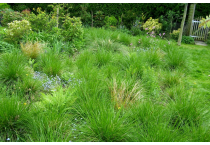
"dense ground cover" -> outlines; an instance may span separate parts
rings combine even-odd
[[[34,52],[34,59],[29,59],[31,53],[27,51],[29,46],[12,45],[1,50],[0,57],[0,77],[1,81],[0,86],[0,141],[31,141],[53,142],[62,141],[66,142],[70,141],[74,142],[79,141],[127,141],[132,142],[136,141],[140,142],[165,141],[182,141],[186,142],[199,141],[210,141],[210,129],[209,125],[210,119],[209,109],[210,89],[209,85],[210,81],[210,62],[209,58],[210,52],[210,46],[205,46],[189,45],[185,44],[179,47],[175,41],[170,41],[159,38],[142,35],[133,36],[118,30],[115,31],[98,28],[84,28],[84,42],[77,49],[70,44],[62,41],[54,35],[41,32],[34,32],[23,38],[23,42],[30,40],[39,40]]]

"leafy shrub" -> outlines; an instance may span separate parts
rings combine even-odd
[[[18,21],[17,20],[13,21],[14,22],[8,24],[8,29],[6,31],[5,41],[11,42],[12,43],[16,43],[22,39],[24,35],[30,32],[31,31],[31,27],[29,22],[26,20]]]
[[[195,43],[193,38],[189,36],[182,36],[182,43],[189,44],[194,44]]]
[[[28,7],[24,4],[19,4],[21,5],[17,5],[15,8],[15,10],[20,12],[26,9],[28,9]]]
[[[7,26],[7,24],[16,20],[20,21],[21,20],[23,19],[23,14],[19,13],[21,12],[16,12],[11,9],[4,9],[3,13],[2,11],[3,15],[1,22],[2,26]]]
[[[104,17],[102,10],[101,12],[100,10],[96,12],[94,18],[94,26],[97,27],[102,27],[104,24],[104,19],[105,15]]]
[[[0,41],[0,51],[11,51],[15,48],[14,47],[13,45],[3,41]]]
[[[25,44],[21,43],[20,44],[22,52],[28,57],[33,59],[37,58],[40,53],[42,53],[43,49],[42,51],[43,47],[43,45],[39,42],[38,41],[34,43],[30,42],[26,42]]]
[[[128,28],[130,30],[136,18],[136,13],[135,13],[131,10],[128,11],[124,14],[122,16],[123,25],[127,26],[125,27]]]
[[[206,43],[209,44],[210,44],[210,40],[207,40]]]
[[[61,32],[64,37],[65,41],[71,41],[75,39],[75,38],[77,39],[81,39],[83,38],[83,34],[84,32],[82,27],[82,23],[79,17],[78,18],[74,17],[73,18],[67,17],[65,20],[63,25],[62,26],[63,29],[62,32]]]
[[[179,35],[180,31],[180,27],[178,30],[173,30],[172,34],[171,32],[171,37],[176,40],[178,40]]]
[[[152,19],[152,17],[151,17],[144,23],[143,28],[144,30],[148,30],[150,32],[154,30],[156,31],[154,32],[160,32],[158,31],[162,28],[162,24],[157,22],[160,20],[156,19]]]
[[[6,3],[0,3],[0,11],[1,9],[10,8],[10,7],[11,6]]]
[[[166,32],[166,34],[170,34],[172,30],[173,27],[175,27],[176,23],[174,23],[174,20],[178,20],[179,15],[174,11],[169,10],[165,15],[166,16],[161,15],[160,17],[160,21],[162,24],[162,31]]]
[[[144,34],[143,31],[141,31],[139,27],[137,27],[133,26],[130,31],[131,31],[132,35],[136,36],[140,34]]]
[[[106,26],[117,26],[117,24],[118,20],[113,16],[109,17],[110,16],[106,16],[104,21]]]
[[[28,9],[26,9],[21,12],[24,16],[25,17],[29,16],[31,11]]]
[[[88,4],[87,3],[83,3],[85,4],[80,5],[81,9],[80,14],[81,20],[84,26],[88,26],[89,25],[90,27],[91,23],[91,19],[92,21],[91,15],[88,11],[87,13]]]
[[[47,14],[43,11],[41,11],[41,8],[37,8],[37,10],[38,14],[36,16],[33,12],[29,15],[24,18],[29,21],[31,24],[32,30],[37,32],[40,31],[48,31],[48,32],[52,30],[52,28],[56,26],[56,19],[54,18],[50,19],[50,15]]]

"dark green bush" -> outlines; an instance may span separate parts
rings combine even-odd
[[[94,26],[96,27],[100,27],[104,26],[105,22],[104,24],[105,15],[102,15],[105,13],[103,12],[99,10],[99,11],[96,12],[94,16]]]
[[[123,13],[122,19],[123,23],[126,27],[127,28],[130,30],[133,25],[134,21],[135,23],[136,18],[136,14],[131,10],[127,11],[124,15]]]
[[[19,12],[14,11],[11,9],[5,9],[1,12],[3,15],[1,22],[2,27],[3,26],[7,26],[7,24],[14,21],[14,20],[18,20],[19,21],[23,19],[23,14],[22,14]]]
[[[193,38],[189,36],[182,36],[182,43],[189,44],[194,44],[195,43]]]

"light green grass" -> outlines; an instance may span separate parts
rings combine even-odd
[[[118,31],[107,30],[98,28],[84,28],[84,35],[85,45],[82,49],[74,50],[67,44],[52,36],[49,42],[55,40],[52,44],[47,45],[46,52],[41,55],[35,60],[33,65],[29,65],[26,58],[22,56],[22,52],[4,53],[0,54],[0,76],[3,80],[0,84],[0,97],[1,101],[0,118],[1,118],[0,125],[2,131],[0,134],[0,141],[6,141],[7,137],[12,141],[53,142],[88,142],[90,141],[99,142],[195,142],[210,141],[210,128],[209,124],[210,120],[209,104],[210,98],[210,89],[209,85],[210,81],[210,47],[184,44],[177,46],[176,42],[170,40],[170,44],[165,40],[143,36],[134,36]],[[35,70],[45,73],[49,76],[60,76],[62,83],[57,86],[56,90],[48,91],[44,91],[41,81],[32,79]],[[42,35],[45,42],[47,42],[47,35],[43,33],[31,34],[30,39],[34,41],[37,35],[41,41]],[[16,120],[18,115],[21,120]],[[27,88],[31,88],[30,93]],[[50,81],[45,79],[43,82]],[[68,85],[64,83],[68,81]]]

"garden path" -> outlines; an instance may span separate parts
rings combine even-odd
[[[195,41],[195,45],[198,45],[207,46],[207,44],[205,42],[201,41]]]

